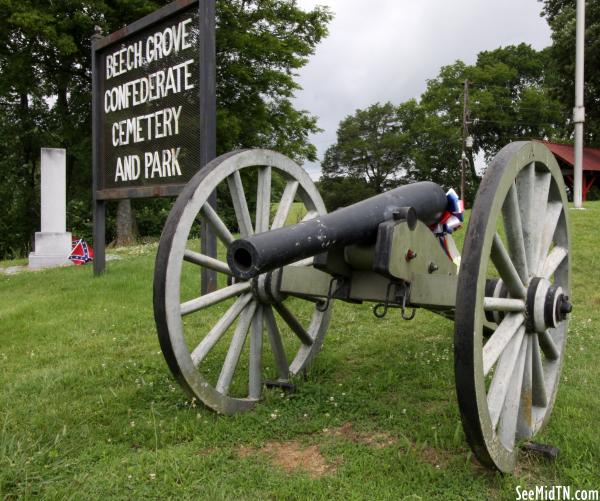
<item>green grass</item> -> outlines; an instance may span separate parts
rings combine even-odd
[[[288,225],[295,224],[299,223],[306,214],[307,210],[305,206],[302,202],[293,202],[290,208],[285,224]],[[275,214],[279,205],[278,203],[272,203],[271,206],[271,219]]]
[[[18,258],[20,259],[10,260],[0,260],[0,268],[8,268],[14,266],[20,266],[25,265],[29,262],[27,258]]]
[[[552,420],[537,440],[561,448],[561,455],[555,463],[522,454],[516,474],[503,476],[483,469],[474,462],[463,435],[454,390],[451,322],[421,310],[413,322],[403,322],[395,310],[382,320],[375,319],[369,306],[337,303],[325,344],[306,380],[298,379],[299,391],[286,397],[273,390],[252,412],[232,417],[221,416],[189,401],[171,377],[157,342],[152,311],[152,279],[155,245],[118,251],[123,259],[109,262],[107,274],[93,280],[90,267],[75,267],[0,277],[0,499],[29,498],[38,495],[46,499],[139,499],[148,498],[213,499],[469,499],[496,498],[515,499],[515,487],[558,484],[600,489],[600,344],[597,331],[600,324],[600,238],[597,227],[600,216],[600,203],[587,203],[587,211],[570,211],[574,240],[574,310],[561,385]],[[273,463],[278,446],[317,454],[326,466],[324,475],[311,475],[302,469],[302,457],[291,470]]]
[[[294,202],[291,207],[285,224],[295,224],[301,221],[306,214],[306,209],[303,203],[299,202]]]

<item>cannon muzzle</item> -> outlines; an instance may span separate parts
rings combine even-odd
[[[428,225],[437,222],[447,207],[447,198],[442,188],[435,183],[426,181],[402,186],[324,215],[293,225],[239,239],[229,245],[227,259],[231,271],[237,278],[248,279],[299,260],[329,251],[333,248],[356,244],[370,244],[375,242],[379,224],[392,218],[399,209],[410,207],[414,208],[417,218]]]

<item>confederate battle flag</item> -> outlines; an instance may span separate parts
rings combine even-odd
[[[75,265],[82,265],[93,260],[94,254],[93,250],[91,246],[87,244],[85,240],[74,237],[72,240],[72,249],[69,258]]]

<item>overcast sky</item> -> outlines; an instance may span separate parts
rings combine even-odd
[[[424,91],[427,79],[436,77],[441,66],[450,64],[459,59],[469,64],[474,63],[478,52],[512,44],[527,43],[539,50],[551,43],[549,26],[540,15],[542,4],[536,0],[298,0],[299,6],[306,10],[318,5],[328,5],[335,16],[329,27],[330,34],[317,48],[308,65],[300,70],[299,82],[303,89],[297,93],[296,107],[319,117],[319,126],[325,131],[311,137],[321,160],[326,149],[335,142],[337,126],[343,118],[374,103],[390,101],[397,104],[411,98],[417,98]],[[320,172],[320,162],[304,165],[314,179],[318,179]]]

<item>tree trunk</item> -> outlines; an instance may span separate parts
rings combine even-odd
[[[25,230],[26,234],[30,235],[29,244],[29,248],[24,249],[25,256],[33,248],[34,238],[34,234],[40,227],[41,199],[40,192],[36,187],[36,181],[38,178],[38,164],[33,147],[31,131],[33,127],[29,105],[29,95],[25,92],[20,93],[19,119],[22,133],[20,138],[21,144],[21,160],[22,164],[27,170],[27,179],[28,189],[25,190]]]
[[[127,199],[119,200],[117,210],[117,229],[116,246],[124,246],[133,245],[136,241],[135,216],[131,206],[131,202],[128,198]]]

